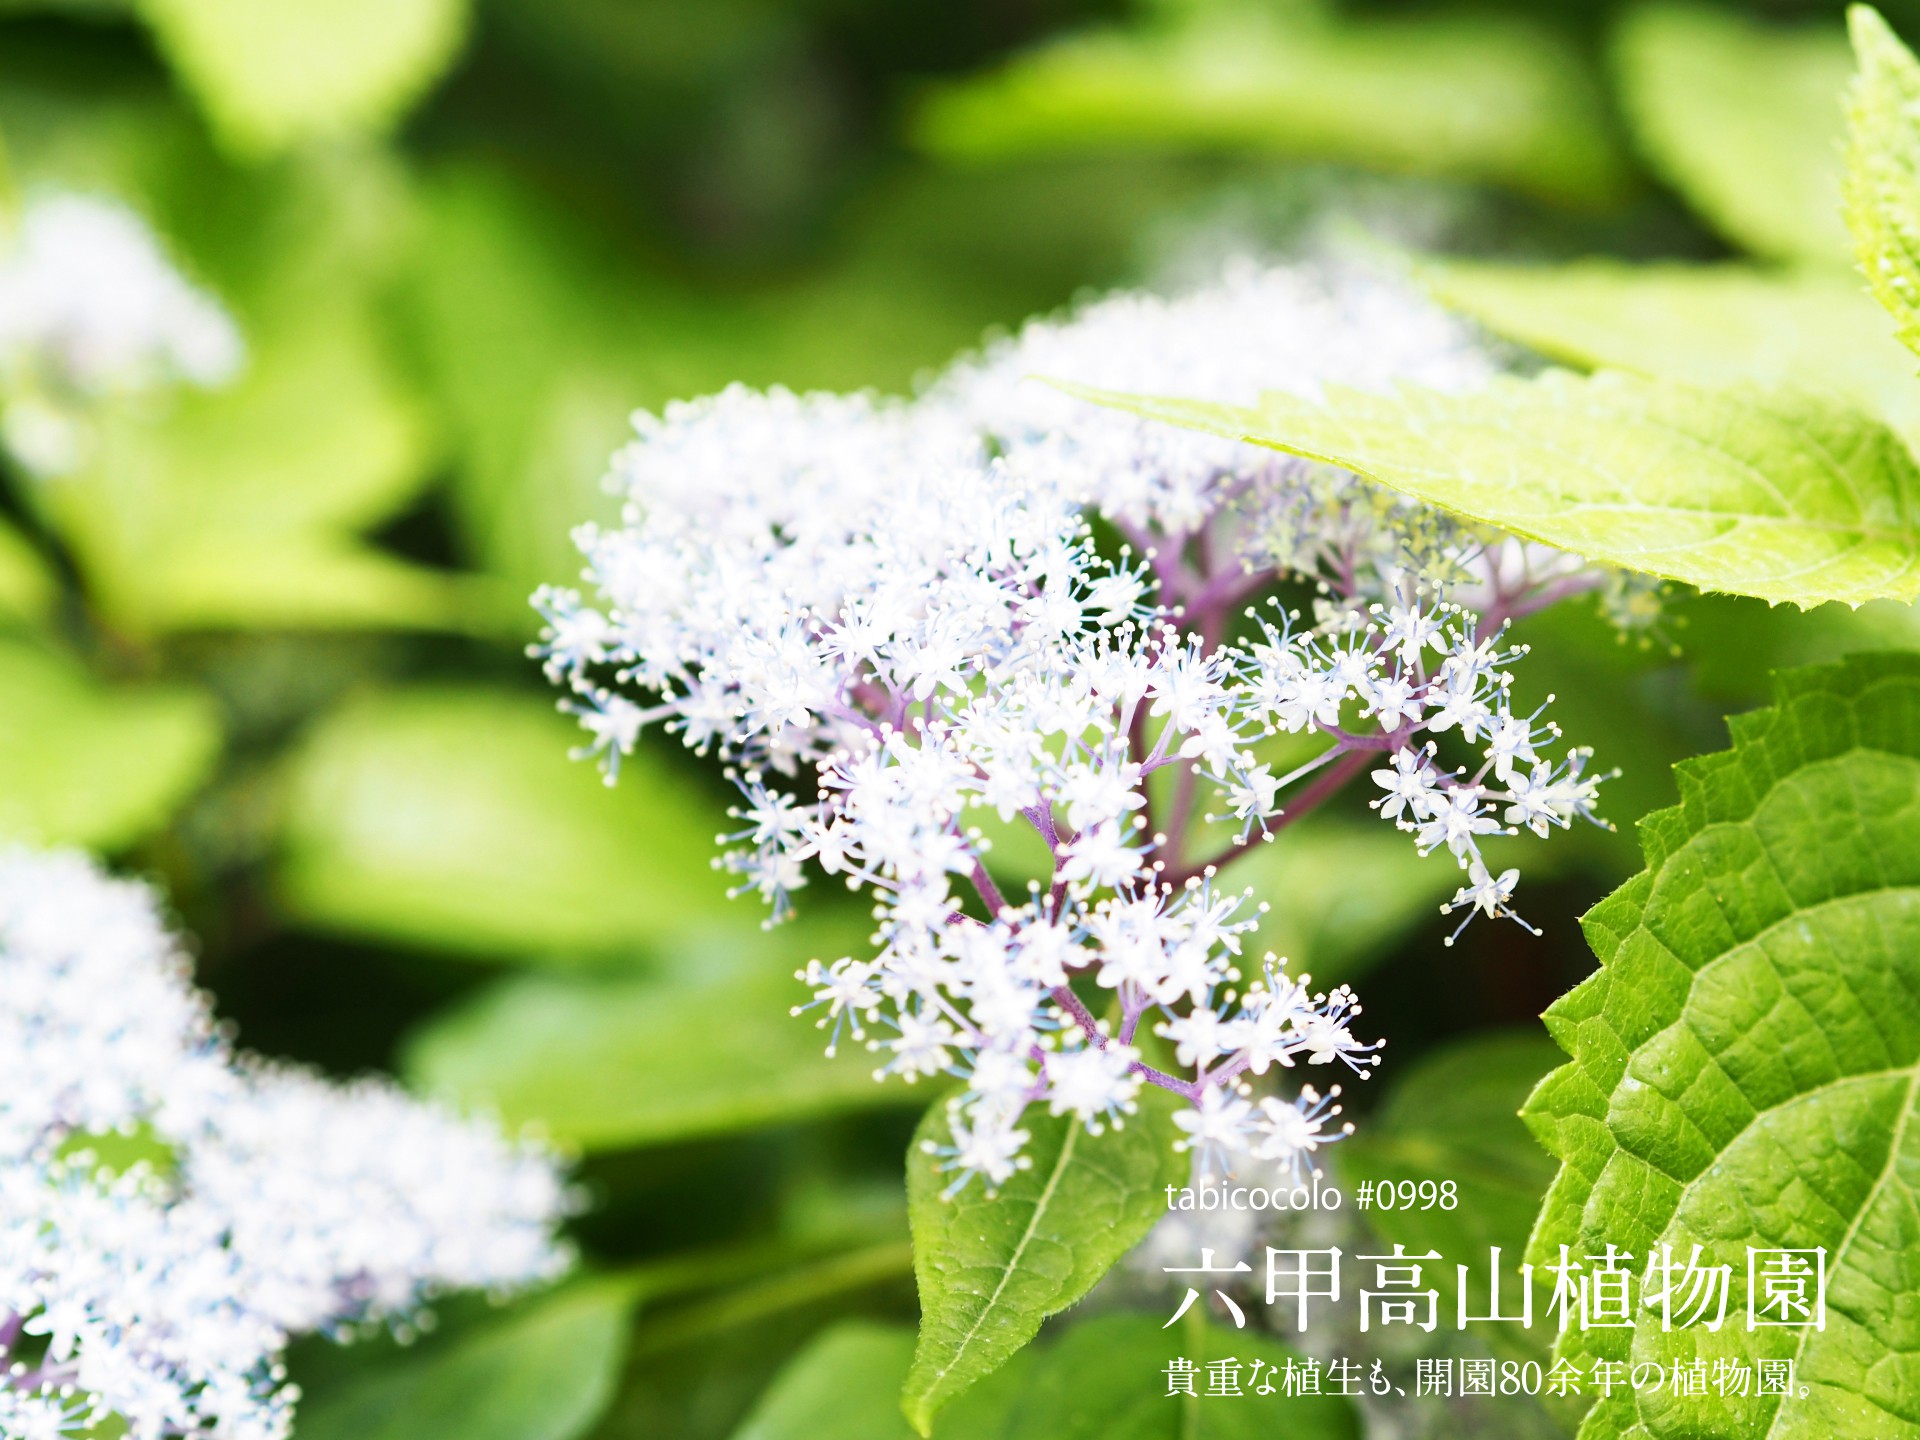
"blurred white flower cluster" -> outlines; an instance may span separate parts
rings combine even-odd
[[[1507,916],[1516,874],[1490,872],[1480,840],[1522,826],[1541,833],[1591,814],[1595,788],[1580,750],[1550,757],[1555,727],[1512,708],[1507,620],[1598,582],[1576,559],[1465,528],[1332,469],[1091,406],[1031,378],[1038,373],[1123,390],[1249,402],[1264,388],[1408,380],[1450,388],[1483,380],[1490,364],[1452,321],[1395,285],[1352,275],[1247,268],[1184,300],[1121,295],[1027,330],[954,368],[916,401],[736,390],[638,419],[639,439],[616,459],[613,481],[627,501],[621,527],[579,532],[595,600],[557,588],[535,597],[548,623],[538,653],[588,730],[610,776],[649,722],[725,756],[745,797],[726,864],[781,912],[811,863],[876,897],[877,953],[813,962],[803,974],[837,1041],[846,1028],[884,1058],[881,1074],[963,1079],[943,1156],[957,1187],[976,1174],[996,1186],[1025,1164],[1023,1116],[1036,1103],[1097,1130],[1135,1110],[1143,1083],[1175,1091],[1189,1143],[1225,1165],[1240,1155],[1297,1166],[1338,1134],[1336,1092],[1256,1096],[1248,1079],[1303,1060],[1367,1073],[1379,1056],[1349,1028],[1360,1008],[1345,987],[1321,994],[1274,957],[1244,959],[1258,909],[1219,881],[1219,867],[1366,773],[1383,789],[1379,812],[1467,872],[1454,905]],[[1046,858],[1023,891],[1004,895],[988,861],[995,834],[1028,829]],[[1180,1073],[1148,1063],[1149,1036],[1167,1041]]]
[[[118,202],[77,194],[53,193],[29,203],[12,234],[0,239],[0,392],[5,398],[0,434],[12,455],[35,474],[59,474],[73,469],[85,458],[87,405],[179,381],[210,388],[224,383],[238,371],[244,354],[238,331],[221,305],[180,276],[141,217]]]
[[[0,851],[0,1412],[0,1435],[36,1440],[89,1433],[115,1416],[134,1440],[183,1435],[259,1440],[288,1435],[294,1399],[278,1361],[290,1336],[372,1322],[404,1324],[431,1295],[460,1286],[502,1291],[555,1277],[570,1263],[553,1230],[571,1200],[550,1155],[372,1081],[343,1086],[234,1052],[211,1017],[145,886],[106,878],[79,854]]]

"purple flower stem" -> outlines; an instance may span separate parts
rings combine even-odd
[[[1233,843],[1205,862],[1168,873],[1165,883],[1175,889],[1183,888],[1188,881],[1203,876],[1207,870],[1221,868],[1250,850],[1263,834],[1276,832],[1306,815],[1337,793],[1367,765],[1374,763],[1375,745],[1362,749],[1356,749],[1331,765],[1315,782],[1302,791],[1299,797],[1268,825],[1266,831],[1252,831],[1243,839]]]

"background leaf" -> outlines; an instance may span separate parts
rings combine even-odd
[[[123,412],[102,428],[99,456],[86,472],[43,487],[43,504],[65,538],[73,545],[100,604],[116,622],[134,634],[188,628],[386,627],[461,628],[472,622],[457,586],[448,579],[362,545],[353,532],[410,497],[426,475],[432,452],[424,415],[393,379],[365,316],[349,302],[315,309],[283,329],[256,333],[249,371],[231,391],[183,396],[164,417]]]
[[[1599,1405],[1581,1434],[1691,1435],[1706,1430],[1731,1437],[1908,1436],[1920,1433],[1910,1375],[1908,1297],[1920,1290],[1920,1237],[1913,1221],[1920,1179],[1920,799],[1920,659],[1886,654],[1778,676],[1773,708],[1733,720],[1733,749],[1678,766],[1683,803],[1642,823],[1648,868],[1592,911],[1584,922],[1602,969],[1552,1008],[1547,1022],[1574,1060],[1545,1079],[1528,1105],[1527,1122],[1564,1165],[1541,1212],[1530,1256],[1537,1264],[1615,1244],[1639,1257],[1663,1242],[1684,1259],[1698,1242],[1705,1264],[1732,1264],[1735,1280],[1725,1327],[1662,1330],[1657,1312],[1643,1311],[1633,1330],[1569,1331],[1562,1354],[1638,1360],[1794,1358],[1796,1390],[1789,1396],[1679,1398],[1621,1392]],[[1747,1329],[1746,1247],[1826,1248],[1827,1326]]]
[[[1298,1354],[1268,1334],[1207,1323],[1166,1330],[1160,1317],[1120,1311],[1086,1319],[1019,1356],[940,1414],[939,1440],[1265,1440],[1279,1433],[1298,1440],[1353,1440],[1362,1430],[1352,1403],[1332,1393],[1320,1396],[1169,1397],[1166,1368],[1175,1357],[1189,1359],[1204,1377],[1208,1361],[1227,1358],[1278,1368]],[[741,1440],[909,1440],[914,1433],[900,1416],[896,1397],[913,1348],[911,1331],[852,1322],[834,1328],[792,1361],[733,1437]]]
[[[232,313],[246,348],[243,368],[231,384],[211,391],[187,388],[103,406],[94,417],[90,464],[56,482],[26,485],[21,498],[68,549],[95,606],[118,634],[140,640],[183,629],[479,629],[496,620],[470,577],[451,577],[372,545],[365,535],[417,502],[441,456],[432,418],[396,353],[385,297],[413,229],[410,191],[391,159],[358,151],[302,155],[258,172],[224,163],[192,125],[138,89],[93,105],[57,90],[10,125],[24,181],[32,191],[77,187],[109,195],[140,210],[167,236],[185,270]]]
[[[1404,1181],[1458,1181],[1459,1204],[1454,1209],[1374,1206],[1365,1212],[1367,1226],[1389,1244],[1402,1244],[1412,1255],[1435,1251],[1445,1259],[1425,1271],[1440,1294],[1440,1312],[1449,1328],[1457,1314],[1458,1263],[1468,1263],[1472,1314],[1490,1314],[1486,1269],[1489,1246],[1501,1248],[1503,1310],[1509,1314],[1517,1303],[1518,1275],[1532,1225],[1556,1167],[1520,1119],[1520,1110],[1544,1069],[1559,1057],[1546,1035],[1519,1031],[1463,1039],[1394,1072],[1386,1101],[1333,1156],[1340,1177],[1350,1190],[1357,1179],[1387,1186]],[[1470,1334],[1501,1352],[1545,1351],[1547,1332],[1503,1324],[1475,1326]]]
[[[1614,58],[1623,105],[1641,149],[1654,168],[1731,241],[1770,260],[1842,265],[1851,251],[1841,213],[1839,142],[1842,131],[1842,96],[1851,68],[1839,27],[1781,28],[1730,11],[1695,5],[1650,4],[1631,11],[1617,33]]]
[[[1039,1355],[1005,1440],[1265,1440],[1278,1434],[1305,1440],[1356,1440],[1363,1428],[1353,1403],[1337,1394],[1294,1396],[1249,1394],[1236,1397],[1168,1397],[1166,1368],[1175,1357],[1189,1359],[1204,1378],[1209,1360],[1233,1359],[1281,1368],[1298,1354],[1269,1335],[1208,1322],[1168,1329],[1159,1315],[1115,1313],[1077,1323]]]
[[[1236,149],[1296,158],[1344,160],[1385,170],[1460,177],[1506,184],[1563,202],[1594,203],[1619,187],[1621,171],[1585,74],[1549,36],[1524,24],[1467,19],[1380,21],[1350,29],[1281,20],[1255,6],[1196,7],[1176,28],[1093,32],[1034,50],[995,73],[932,91],[919,113],[914,136],[931,153],[962,161],[1105,149]]]
[[[465,0],[277,0],[265,6],[245,0],[137,0],[140,13],[226,143],[243,155],[269,155],[314,138],[373,132],[388,128],[447,67],[464,37],[467,14]]]
[[[1471,394],[1452,396],[1407,387],[1385,396],[1333,389],[1319,402],[1268,393],[1254,409],[1075,391],[1142,414],[1265,444],[1345,468],[1458,514],[1592,559],[1715,590],[1804,605],[1920,596],[1920,471],[1901,441],[1881,423],[1821,397],[1651,382],[1613,371],[1586,378],[1555,372],[1530,380],[1502,378]]]
[[[923,1436],[930,1433],[935,1413],[1030,1342],[1044,1319],[1074,1303],[1165,1214],[1165,1186],[1185,1183],[1190,1163],[1171,1146],[1180,1133],[1171,1121],[1178,1102],[1168,1093],[1148,1086],[1141,1094],[1139,1115],[1095,1138],[1074,1118],[1046,1116],[1037,1106],[1023,1118],[1032,1163],[989,1197],[977,1181],[949,1199],[942,1196],[951,1179],[922,1148],[922,1142],[946,1143],[949,1133],[945,1102],[932,1105],[915,1133],[907,1161],[908,1203],[922,1313],[919,1338],[901,1401],[908,1419]]]
[[[1328,823],[1280,831],[1272,842],[1253,846],[1222,873],[1223,882],[1232,888],[1251,886],[1255,900],[1272,906],[1259,922],[1258,947],[1288,957],[1292,974],[1311,973],[1318,987],[1345,983],[1365,973],[1421,923],[1430,920],[1458,888],[1457,873],[1423,860],[1405,835],[1370,817],[1346,824]],[[1378,881],[1361,891],[1344,882],[1362,872]]]
[[[912,1329],[855,1321],[835,1325],[789,1362],[734,1435],[734,1440],[910,1440],[916,1434],[902,1417],[899,1401],[902,1382],[910,1364],[915,1342]],[[1023,1356],[947,1409],[938,1427],[941,1440],[1000,1440],[1028,1369]]]
[[[567,759],[582,732],[537,695],[448,686],[369,695],[326,718],[292,759],[280,886],[295,916],[330,929],[483,956],[549,960],[669,945],[710,925],[726,906],[725,883],[710,867],[719,806],[691,782],[677,756],[643,749],[623,763],[621,784],[607,788],[592,764]]]
[[[864,924],[801,922],[765,933],[749,928],[675,951],[672,975],[641,978],[531,976],[501,983],[433,1021],[407,1048],[406,1072],[421,1089],[497,1109],[511,1125],[534,1123],[569,1143],[590,1150],[639,1146],[735,1132],[841,1111],[924,1104],[924,1093],[897,1082],[875,1083],[873,1059],[862,1044],[846,1037],[834,1059],[825,1057],[826,1035],[790,1009],[811,997],[792,975],[811,958],[866,952]],[[692,1018],[726,1016],[724,1034],[716,1035]]]
[[[573,1440],[587,1431],[611,1399],[624,1355],[633,1297],[623,1285],[590,1282],[518,1304],[506,1315],[421,1344],[417,1353],[401,1350],[310,1395],[299,1405],[295,1423],[300,1440],[420,1440],[427,1436],[458,1436],[465,1440]]]
[[[4,521],[0,521],[0,616],[18,619],[36,619],[43,615],[58,592],[54,578],[35,549],[20,532]]]
[[[0,834],[50,844],[77,844],[104,851],[116,851],[156,830],[211,770],[221,744],[215,708],[204,696],[180,686],[101,686],[68,660],[21,642],[0,642]]]
[[[1875,297],[1894,319],[1897,336],[1911,350],[1920,350],[1920,152],[1920,64],[1871,7],[1856,5],[1848,13],[1860,71],[1849,96],[1846,174],[1846,220],[1853,234],[1859,264]]]
[[[1619,368],[1708,387],[1745,383],[1826,393],[1883,419],[1911,443],[1920,438],[1920,382],[1913,356],[1890,335],[1884,312],[1862,293],[1857,278],[1836,269],[1779,273],[1732,265],[1633,265],[1597,260],[1547,267],[1448,261],[1421,267],[1435,296],[1496,332],[1556,360],[1588,368]]]

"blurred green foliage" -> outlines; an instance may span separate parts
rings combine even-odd
[[[584,1152],[586,1266],[615,1275],[497,1315],[460,1311],[419,1348],[302,1349],[303,1436],[483,1436],[490,1440],[896,1436],[912,1348],[901,1172],[922,1092],[872,1085],[859,1047],[826,1063],[790,975],[814,950],[858,946],[865,916],[820,885],[801,893],[802,926],[769,934],[708,866],[728,793],[714,768],[655,738],[604,788],[525,654],[531,587],[573,575],[570,527],[610,512],[598,480],[632,409],[743,382],[899,389],[985,334],[1099,286],[1188,275],[1235,247],[1286,253],[1370,226],[1380,247],[1466,254],[1428,272],[1442,297],[1545,357],[1701,380],[1812,379],[1913,434],[1912,381],[1851,275],[1835,211],[1845,54],[1836,4],[1613,4],[1120,0],[473,0],[6,0],[0,7],[0,133],[9,199],[61,188],[116,195],[148,217],[181,267],[236,315],[250,354],[237,385],[108,404],[84,469],[55,481],[8,471],[0,501],[0,830],[96,848],[168,885],[224,1014],[299,1056],[377,1059],[424,1085],[544,1128]],[[1349,1159],[1355,1174],[1456,1173],[1489,1236],[1510,1237],[1546,1169],[1509,1119],[1538,1046],[1472,1032],[1521,1024],[1591,967],[1573,917],[1637,866],[1630,821],[1673,798],[1670,762],[1723,743],[1721,714],[1757,703],[1769,666],[1920,639],[1909,607],[1785,615],[1753,602],[1677,598],[1658,644],[1623,646],[1589,609],[1537,617],[1523,681],[1622,774],[1605,807],[1623,831],[1556,840],[1539,941],[1502,930],[1443,953],[1436,904],[1454,884],[1354,802],[1236,871],[1273,907],[1262,938],[1326,982],[1369,972],[1369,1017],[1391,1027],[1386,1103]],[[1168,1348],[1252,1344],[1214,1331],[1165,1337],[1118,1277],[1094,1319],[1068,1316],[946,1413],[939,1435],[1174,1434],[1170,1408],[1121,1431]],[[1302,1436],[1358,1434],[1359,1416],[1337,1403],[1288,1416]],[[1237,1435],[1226,1407],[1179,1433]],[[1085,1284],[1029,1305],[1028,1330]],[[1387,1241],[1445,1238],[1381,1218]]]

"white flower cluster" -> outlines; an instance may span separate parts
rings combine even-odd
[[[0,1435],[36,1440],[92,1434],[112,1416],[134,1440],[187,1435],[225,1440],[275,1440],[288,1434],[295,1395],[278,1364],[290,1336],[375,1321],[403,1324],[429,1296],[454,1287],[515,1288],[557,1276],[570,1261],[553,1232],[571,1200],[549,1155],[372,1081],[346,1086],[234,1053],[213,1021],[145,886],[107,879],[80,855],[0,851]]]
[[[542,591],[543,656],[612,776],[646,724],[726,756],[745,796],[727,865],[780,912],[812,864],[877,898],[877,954],[813,962],[803,974],[836,1037],[846,1028],[885,1058],[880,1074],[963,1079],[944,1156],[958,1187],[977,1174],[996,1186],[1025,1164],[1023,1116],[1034,1103],[1098,1129],[1135,1110],[1143,1083],[1183,1096],[1186,1142],[1230,1164],[1236,1154],[1300,1165],[1337,1133],[1332,1093],[1255,1097],[1248,1079],[1302,1061],[1368,1072],[1378,1048],[1354,1037],[1351,992],[1318,993],[1273,957],[1242,964],[1258,910],[1218,882],[1217,868],[1369,770],[1389,792],[1377,806],[1425,851],[1446,850],[1469,875],[1454,903],[1506,916],[1516,875],[1490,875],[1480,838],[1521,824],[1541,832],[1592,812],[1582,752],[1549,759],[1554,727],[1511,709],[1506,619],[1596,581],[1573,559],[1469,531],[1330,469],[1098,409],[1023,377],[1035,371],[1134,390],[1248,400],[1266,385],[1402,379],[1465,385],[1488,367],[1447,319],[1398,289],[1365,279],[1247,270],[1185,301],[1122,297],[1029,330],[954,370],[915,402],[736,390],[638,419],[640,439],[616,459],[614,482],[628,500],[620,529],[580,531],[596,602],[568,589]],[[987,865],[994,836],[1024,827],[1046,860],[1010,898]],[[1288,583],[1312,597],[1311,621],[1280,603]],[[1470,746],[1472,766],[1444,767],[1439,742]],[[1165,1041],[1183,1074],[1148,1063],[1152,1038]]]
[[[7,398],[0,434],[17,460],[40,474],[61,473],[79,464],[84,448],[82,408],[94,400],[178,381],[213,387],[232,378],[244,356],[238,331],[219,303],[181,278],[140,216],[115,201],[57,192],[31,202],[0,248],[0,386]]]

